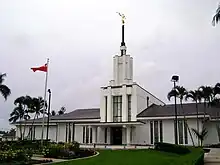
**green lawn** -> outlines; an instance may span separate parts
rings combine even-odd
[[[91,158],[86,159],[69,161],[69,162],[57,163],[54,165],[168,165],[176,159],[180,157],[179,155],[168,153],[151,150],[102,150],[98,156]]]

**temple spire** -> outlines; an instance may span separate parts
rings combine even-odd
[[[121,56],[126,55],[126,47],[124,39],[124,35],[125,21],[126,18],[125,15],[118,12],[117,12],[121,18],[122,22],[122,39],[120,48],[121,52]]]

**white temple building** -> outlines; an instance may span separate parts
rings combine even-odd
[[[113,58],[113,79],[105,86],[100,88],[100,107],[98,108],[78,109],[66,114],[53,116],[50,117],[49,132],[49,139],[52,141],[61,142],[69,142],[76,141],[82,144],[123,145],[150,145],[155,143],[153,142],[163,142],[174,143],[174,105],[165,105],[165,103],[133,81],[133,59],[130,55],[126,53],[126,46],[124,40],[124,23],[122,26],[122,40],[120,48],[120,55],[115,55]],[[205,139],[205,144],[213,144],[219,142],[219,136],[216,126],[219,123],[216,115],[219,108],[208,108],[206,116],[205,116],[208,120],[204,126],[208,129],[208,135]],[[183,114],[179,105],[177,105],[178,113],[178,140],[179,144],[193,145],[193,141],[197,145],[198,141],[195,135],[190,136],[189,132],[183,122]],[[17,127],[17,137],[20,137],[20,123],[22,126],[22,130],[25,128],[26,137],[31,128],[30,139],[41,139],[42,127],[42,118],[35,120],[32,129],[31,127],[33,119],[25,122],[27,123],[21,122],[14,123]],[[197,128],[197,116],[195,104],[191,103],[183,105],[189,128]],[[203,105],[199,105],[199,120],[198,124],[200,131],[202,128],[203,111],[204,109]],[[45,118],[44,138],[46,138],[47,127]]]

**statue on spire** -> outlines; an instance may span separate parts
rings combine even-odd
[[[117,12],[121,18],[122,20],[122,24],[124,25],[125,24],[125,20],[126,18],[124,14]]]

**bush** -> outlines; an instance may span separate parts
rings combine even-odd
[[[166,143],[155,143],[155,150],[161,151],[174,153],[179,154],[186,154],[190,153],[190,151],[187,147],[183,146],[177,145]]]
[[[44,148],[42,154],[45,156],[43,157],[52,158],[74,158],[76,157],[78,152],[79,152],[79,143],[75,142],[71,143],[65,143],[51,144],[49,145]]]
[[[10,150],[6,151],[0,151],[0,162],[6,162],[21,161],[29,161],[31,159],[32,155],[32,154],[31,150]]]

